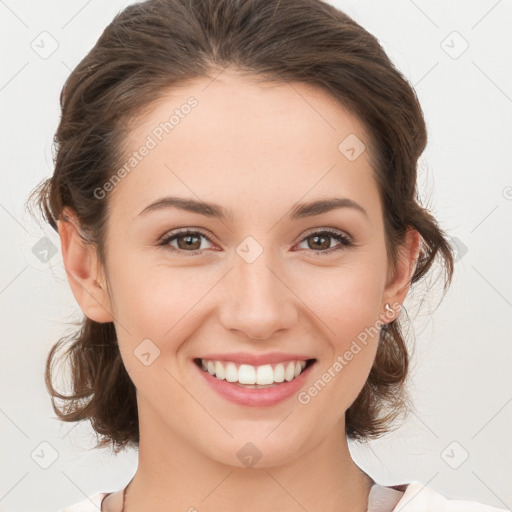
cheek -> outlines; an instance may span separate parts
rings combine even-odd
[[[296,284],[295,291],[312,312],[318,316],[317,325],[320,320],[324,327],[326,336],[336,348],[342,350],[347,342],[369,327],[375,324],[381,314],[385,277],[384,263],[361,258],[357,261],[343,263],[337,268],[312,269],[302,273],[302,279]]]
[[[140,256],[122,259],[118,253],[111,253],[109,280],[114,294],[113,313],[122,329],[118,329],[121,341],[134,347],[147,338],[171,352],[178,348],[180,340],[184,340],[200,327],[206,314],[216,307],[214,295],[218,294],[229,301],[232,294],[222,288],[225,284],[218,282],[227,269],[212,265],[185,266],[181,268]],[[283,273],[283,277],[293,291],[288,297],[299,311],[302,324],[320,330],[317,336],[321,341],[321,349],[325,354],[326,345],[332,357],[344,353],[355,338],[376,323],[380,313],[383,287],[385,280],[385,265],[370,251],[341,260],[338,267],[321,267],[303,263]],[[216,291],[211,297],[207,296],[215,287]],[[172,346],[172,340],[176,340],[176,347]]]
[[[154,308],[167,303],[176,296],[175,287],[168,279],[170,273],[160,272],[147,257],[139,256],[129,249],[125,251],[115,250],[121,247],[120,243],[112,243],[112,249],[109,254],[109,281],[113,292],[113,312],[118,322],[126,326],[129,331],[140,330],[141,325],[148,327],[152,325],[145,320],[159,313]],[[161,300],[165,295],[166,301]]]
[[[298,397],[300,403],[306,404],[314,399],[319,408],[334,407],[341,415],[356,398],[365,383],[374,360],[379,340],[382,296],[385,279],[385,266],[376,260],[373,264],[361,261],[332,270],[331,275],[324,278],[317,272],[315,280],[311,275],[311,282],[316,283],[314,288],[305,286],[300,291],[310,311],[310,317],[321,330],[318,336],[320,340],[324,338],[328,348],[322,350],[322,356],[313,387],[304,390],[303,395]]]
[[[201,301],[218,281],[218,272],[206,270],[204,266],[179,268],[141,257],[123,261],[111,267],[110,278],[111,286],[114,291],[113,311],[118,324],[125,328],[117,329],[125,344],[136,345],[146,338],[153,340],[158,345],[169,349],[173,339],[182,340],[191,334],[190,327],[200,325]]]

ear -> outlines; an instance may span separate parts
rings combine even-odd
[[[66,207],[57,223],[61,244],[61,248],[64,265],[73,294],[84,314],[90,319],[99,323],[112,322],[114,318],[110,311],[110,306],[105,281],[98,257],[96,248],[92,245],[85,242],[80,233],[80,226],[77,216],[70,208]]]
[[[398,249],[398,255],[395,272],[391,279],[386,285],[384,296],[384,303],[389,303],[398,316],[398,310],[392,305],[402,305],[409,290],[411,279],[415,271],[419,253],[421,237],[418,231],[410,227],[406,233],[404,242]]]

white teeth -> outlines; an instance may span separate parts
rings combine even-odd
[[[274,382],[278,382],[279,383],[284,381],[285,373],[284,365],[280,363],[279,362],[274,369]]]
[[[241,364],[238,370],[238,382],[241,384],[256,384],[256,371],[255,367],[245,364]]]
[[[257,366],[256,377],[256,384],[261,385],[265,385],[274,383],[274,372],[271,365]]]
[[[223,380],[225,379],[225,371],[223,366],[218,360],[215,364],[215,374],[218,379]]]
[[[274,383],[280,383],[286,380],[288,382],[299,376],[306,366],[306,361],[289,361],[287,364],[279,363],[274,366],[269,364],[258,366],[254,366],[246,364],[241,364],[237,367],[236,363],[230,362],[213,361],[201,359],[201,367],[210,374],[221,380],[225,380],[232,383],[238,382],[245,385],[270,385]]]
[[[226,377],[226,381],[231,382],[238,382],[238,370],[235,364],[233,363],[229,363],[226,365],[226,369],[225,373]]]
[[[285,378],[287,381],[291,381],[294,377],[295,371],[295,363],[293,362],[289,362],[285,370]]]

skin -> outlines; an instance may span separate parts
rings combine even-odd
[[[370,145],[362,124],[324,91],[306,84],[262,83],[227,70],[214,80],[203,78],[175,88],[132,123],[126,147],[132,152],[141,146],[150,132],[193,95],[199,103],[103,200],[109,200],[106,266],[101,265],[95,248],[81,242],[75,222],[59,222],[63,258],[73,292],[84,314],[95,321],[115,323],[123,362],[136,387],[140,430],[139,465],[126,497],[129,512],[145,510],[257,511],[264,510],[303,511],[365,510],[372,480],[352,461],[346,440],[344,414],[364,385],[376,353],[378,339],[375,335],[332,381],[305,406],[294,396],[267,408],[235,405],[214,392],[198,375],[192,358],[214,352],[248,352],[257,354],[281,351],[303,354],[317,359],[303,388],[308,389],[365,328],[394,319],[385,313],[385,304],[403,303],[418,254],[419,233],[409,230],[393,274],[386,256],[382,208],[368,150],[351,162],[337,147],[351,133]],[[233,219],[224,221],[176,209],[165,209],[138,215],[151,202],[170,195],[216,203],[233,211]],[[359,204],[366,214],[348,206],[312,217],[289,221],[284,217],[295,204],[327,197],[346,197]],[[164,235],[179,228],[198,230],[213,238],[193,240],[201,253],[173,252],[157,243]],[[313,234],[329,227],[349,235],[356,245],[316,257]],[[147,367],[132,352],[148,337],[160,350],[160,355]],[[253,237],[264,252],[250,264],[235,251],[247,236]],[[236,454],[248,441],[254,444],[263,456],[254,467],[246,468]],[[104,500],[102,510],[121,511],[122,490]],[[328,237],[323,247],[340,247],[340,241]],[[183,239],[169,242],[174,249],[185,246]]]

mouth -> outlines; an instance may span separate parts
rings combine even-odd
[[[242,364],[232,361],[224,361],[209,359],[195,358],[194,362],[199,369],[219,381],[224,381],[238,387],[248,389],[264,389],[282,386],[286,386],[286,384],[296,380],[308,370],[314,363],[317,359],[307,359],[303,360],[293,359],[271,364],[258,365]]]

